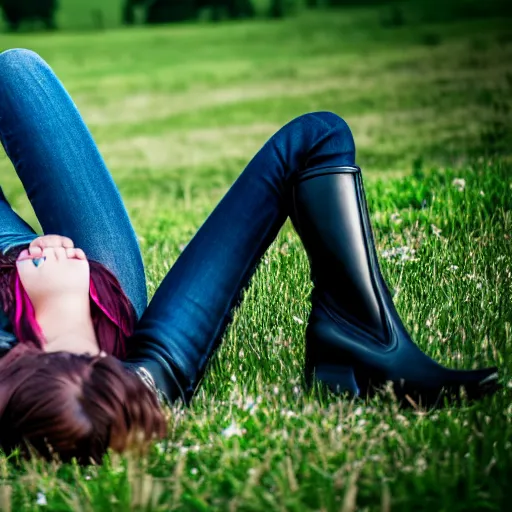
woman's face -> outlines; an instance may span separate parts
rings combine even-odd
[[[67,249],[63,247],[45,247],[43,251],[43,255],[38,266],[34,265],[33,258],[26,249],[21,252],[16,263],[18,272],[21,282],[36,311],[43,302],[54,299],[75,298],[81,296],[88,296],[90,283],[90,270],[89,263],[83,254],[78,255],[76,249]]]

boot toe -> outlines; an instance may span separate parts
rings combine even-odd
[[[498,369],[494,367],[484,369],[471,371],[473,379],[463,386],[467,395],[470,400],[478,399],[484,396],[493,394],[503,388],[499,380]]]
[[[430,408],[440,408],[447,404],[459,403],[464,400],[471,401],[477,400],[493,394],[502,388],[498,378],[498,370],[495,366],[490,368],[474,370],[451,370],[450,378],[442,384],[434,385],[430,387],[414,386],[409,383],[397,390],[397,386],[395,386],[395,392],[402,402],[414,406],[418,406]]]

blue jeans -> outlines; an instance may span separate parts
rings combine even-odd
[[[136,309],[138,320],[132,342],[145,337],[167,346],[175,365],[190,383],[196,382],[231,318],[231,314],[262,255],[276,236],[291,210],[293,180],[301,170],[323,167],[355,165],[355,150],[353,137],[346,123],[337,115],[327,112],[310,113],[292,120],[271,137],[251,161],[181,254],[160,285],[148,306],[144,270],[137,240],[119,193],[77,109],[57,78],[45,62],[33,52],[25,50],[11,50],[0,54],[0,138],[17,171],[44,232],[68,236],[92,259],[99,261],[115,274]],[[29,242],[37,235],[10,207],[4,197],[0,197],[0,251]]]

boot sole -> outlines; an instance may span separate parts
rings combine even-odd
[[[446,401],[451,404],[460,403],[465,399],[469,401],[477,400],[503,389],[498,380],[498,373],[495,372],[473,386],[442,387],[429,389],[424,387],[407,384],[403,381],[398,382],[390,381],[393,385],[395,395],[401,406],[417,408],[438,408],[443,407]],[[312,386],[314,379],[327,386],[330,391],[338,395],[347,395],[351,398],[370,398],[380,392],[387,381],[375,382],[371,383],[367,375],[363,376],[352,367],[345,365],[319,364],[310,371],[306,372],[306,382],[308,387]]]

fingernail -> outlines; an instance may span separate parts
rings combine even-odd
[[[34,266],[38,267],[40,264],[46,260],[46,256],[45,256],[41,258],[34,258],[32,261],[34,265]]]

